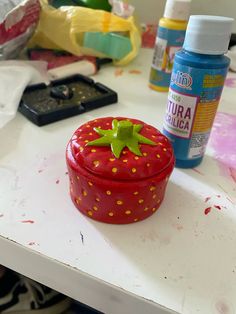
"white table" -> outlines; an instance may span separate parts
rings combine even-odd
[[[69,197],[65,160],[65,147],[74,130],[81,124],[90,119],[103,116],[123,116],[139,118],[161,129],[167,94],[157,93],[148,88],[149,69],[152,57],[152,50],[143,50],[136,61],[124,69],[123,75],[115,76],[115,69],[111,66],[102,69],[95,79],[117,91],[119,96],[119,103],[95,110],[88,113],[40,128],[32,124],[20,114],[0,132],[0,263],[108,314],[162,314],[174,311],[185,314],[236,313],[236,184],[230,176],[223,176],[210,146],[203,163],[195,170],[191,169],[187,170],[175,169],[171,177],[164,203],[152,217],[144,221],[129,225],[109,225],[97,222],[85,217],[76,210]],[[235,103],[236,88],[225,87],[219,110],[224,112],[235,113]],[[206,207],[216,205],[222,206],[221,211],[214,207],[208,215],[203,214]],[[128,72],[133,69],[140,70],[141,74]],[[236,76],[231,73],[230,77],[234,80]]]

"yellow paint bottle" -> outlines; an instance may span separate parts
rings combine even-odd
[[[184,41],[185,33],[190,12],[190,8],[191,0],[167,0],[164,13],[164,17],[160,19],[158,27],[154,51],[150,75],[149,84],[150,88],[156,90],[156,91],[167,92],[169,88],[170,81],[174,58],[176,52],[181,49]]]

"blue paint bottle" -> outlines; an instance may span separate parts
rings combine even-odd
[[[203,158],[221,95],[230,60],[223,54],[227,52],[233,20],[232,18],[213,16],[196,15],[190,17],[182,50],[176,53],[172,73],[164,124],[163,132],[171,141],[174,149],[177,167],[186,168],[195,167],[200,164]]]

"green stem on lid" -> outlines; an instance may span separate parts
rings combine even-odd
[[[112,122],[112,130],[103,130],[99,128],[93,128],[101,137],[97,139],[87,143],[86,146],[110,146],[113,153],[116,158],[119,158],[122,151],[124,147],[128,147],[128,149],[136,155],[143,156],[139,148],[139,144],[143,143],[144,144],[152,145],[156,145],[156,143],[138,133],[144,125],[138,124],[134,124],[127,120],[123,120],[119,121],[115,119]]]

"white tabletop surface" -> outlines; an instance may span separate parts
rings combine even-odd
[[[107,314],[160,314],[169,313],[168,309],[184,314],[229,314],[236,313],[236,170],[228,167],[228,173],[220,164],[210,143],[203,162],[198,168],[185,170],[175,169],[170,179],[165,199],[160,209],[147,220],[129,225],[110,225],[96,222],[80,214],[70,200],[65,160],[65,147],[72,134],[79,125],[91,119],[104,116],[122,116],[138,118],[161,129],[166,104],[167,94],[154,92],[148,88],[149,69],[152,57],[152,50],[142,50],[138,58],[118,75],[113,65],[101,69],[94,79],[117,91],[119,96],[119,103],[102,108],[40,128],[34,125],[20,114],[0,131],[0,263],[62,292]],[[236,75],[229,72],[227,85],[224,90],[218,111],[235,115]],[[213,207],[207,216],[204,211],[208,207]],[[220,206],[221,211],[213,206]]]

